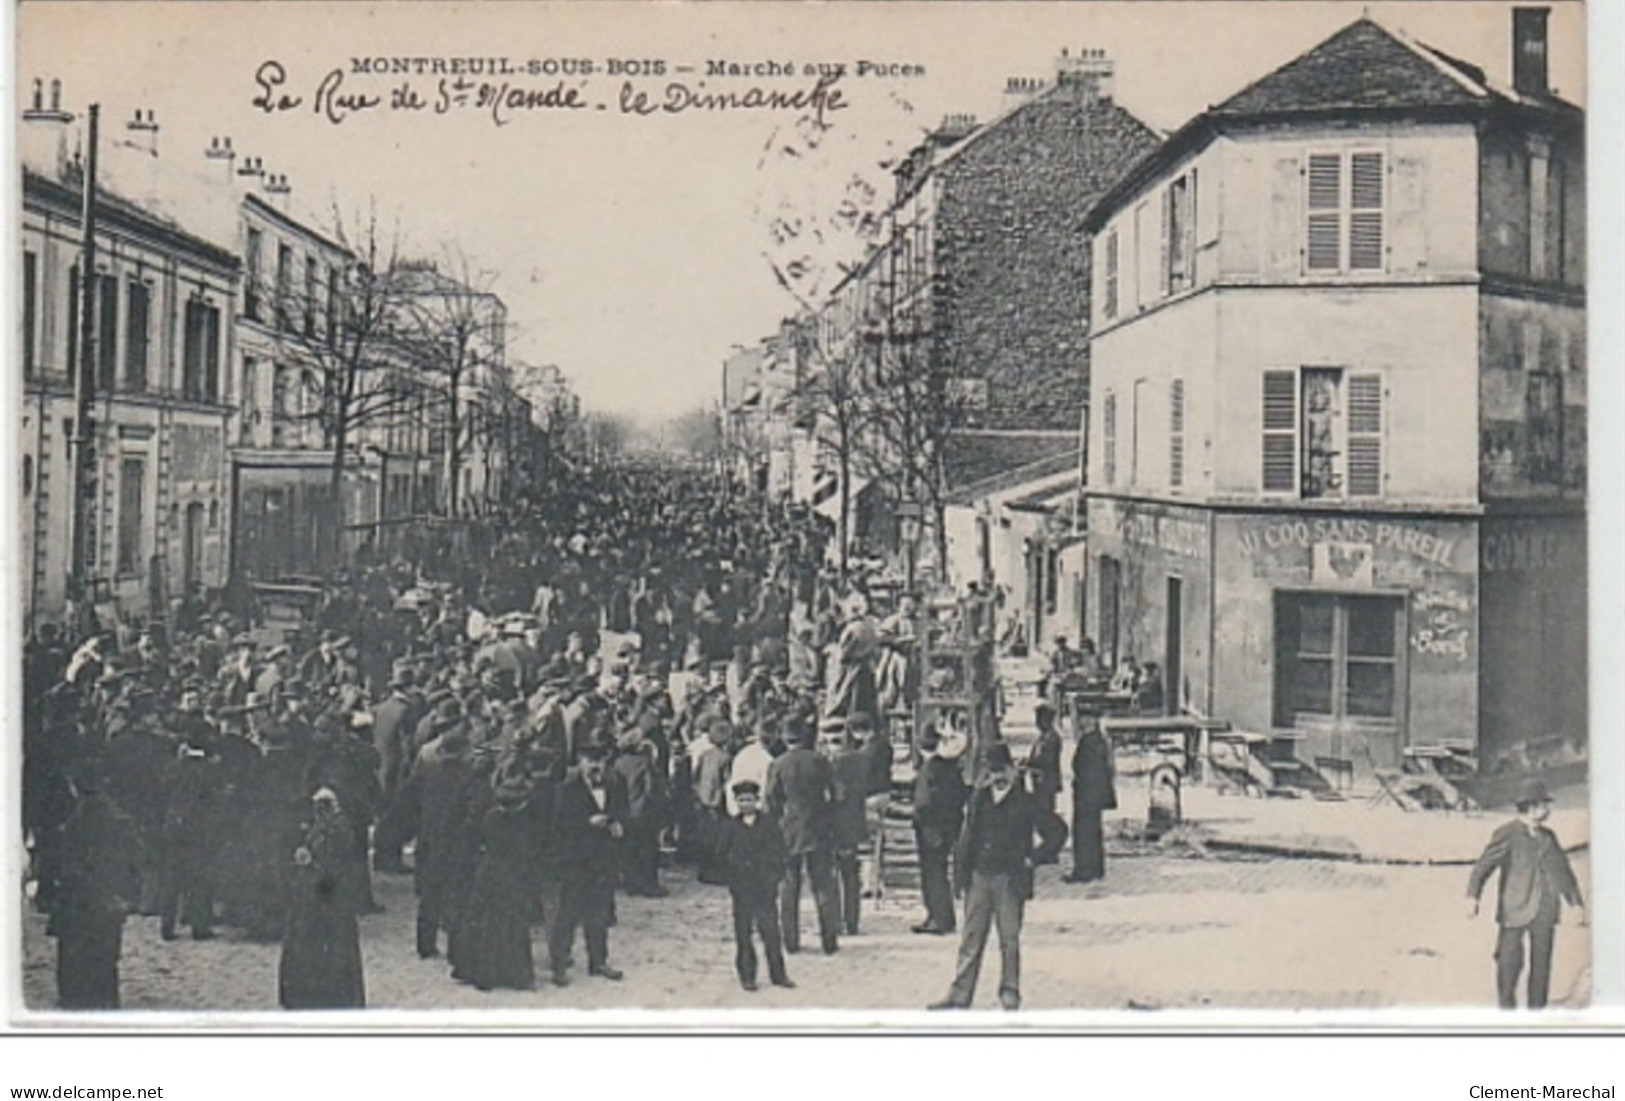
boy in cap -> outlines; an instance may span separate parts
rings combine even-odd
[[[736,949],[736,970],[743,990],[757,990],[757,960],[752,936],[761,936],[772,985],[788,988],[796,986],[787,976],[777,904],[777,889],[787,861],[785,843],[776,821],[761,810],[761,784],[750,779],[734,782],[730,791],[739,811],[726,822],[719,845],[730,894]]]
[[[1579,886],[1565,852],[1551,829],[1544,825],[1550,814],[1552,800],[1543,781],[1531,780],[1522,785],[1516,799],[1517,818],[1497,829],[1470,874],[1467,891],[1469,918],[1478,916],[1480,897],[1491,874],[1500,871],[1496,919],[1500,928],[1495,951],[1498,1002],[1501,1009],[1516,1009],[1516,987],[1525,963],[1524,938],[1529,941],[1529,974],[1527,990],[1527,1009],[1543,1009],[1547,1003],[1555,929],[1563,901],[1578,910],[1579,924],[1585,924],[1584,904]]]

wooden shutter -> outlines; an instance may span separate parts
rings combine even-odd
[[[1308,157],[1306,197],[1307,207],[1305,266],[1308,271],[1339,271],[1341,267],[1342,185],[1342,159],[1340,154],[1313,154]]]
[[[1297,489],[1298,449],[1298,372],[1294,370],[1267,370],[1262,377],[1262,490],[1267,493],[1295,493]]]
[[[1397,273],[1412,273],[1428,269],[1427,163],[1418,157],[1396,157],[1391,161],[1390,192],[1386,197],[1389,256],[1389,269]]]
[[[1104,314],[1107,319],[1115,319],[1118,313],[1119,303],[1119,240],[1118,231],[1114,229],[1107,235],[1105,243],[1105,291]]]
[[[1302,251],[1303,247],[1302,203],[1304,187],[1302,162],[1298,157],[1282,157],[1275,160],[1272,167],[1269,196],[1263,228],[1262,269],[1265,275],[1283,278],[1299,275],[1303,269]]]
[[[1350,185],[1348,266],[1351,271],[1381,271],[1384,265],[1384,207],[1385,177],[1384,158],[1382,152],[1355,152],[1350,157]]]
[[[1108,391],[1104,397],[1102,412],[1103,422],[1103,476],[1106,486],[1115,485],[1117,461],[1117,405],[1115,392]]]
[[[1164,297],[1173,291],[1174,267],[1173,242],[1174,204],[1178,202],[1178,180],[1164,190],[1162,201],[1159,205],[1161,210],[1161,226],[1159,260],[1159,277],[1157,283],[1157,297]]]
[[[1372,373],[1350,375],[1348,381],[1347,458],[1346,486],[1349,497],[1381,497],[1384,471],[1382,453],[1383,431],[1383,395],[1382,376]]]
[[[1183,487],[1184,477],[1185,443],[1185,411],[1183,379],[1177,378],[1171,381],[1169,399],[1170,423],[1170,454],[1169,483],[1172,488]]]

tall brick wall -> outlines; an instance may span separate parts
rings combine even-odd
[[[976,427],[1076,430],[1087,392],[1090,250],[1079,226],[1087,207],[1157,142],[1156,134],[1114,103],[1063,86],[1006,117],[941,168],[942,187],[935,239],[936,280],[933,325],[953,376],[987,379],[988,407],[976,420]]]

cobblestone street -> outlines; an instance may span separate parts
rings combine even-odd
[[[1436,1005],[1493,1006],[1493,925],[1487,916],[1468,923],[1461,902],[1465,867],[1396,867],[1307,860],[1248,860],[1159,855],[1114,860],[1104,887],[1064,885],[1056,868],[1042,869],[1023,938],[1026,1009],[1360,1008]],[[404,1009],[748,1008],[913,1010],[940,998],[952,973],[956,939],[910,935],[909,926],[920,918],[912,890],[865,907],[862,935],[844,938],[835,957],[805,951],[789,960],[798,989],[744,993],[734,980],[727,893],[669,872],[670,899],[618,899],[619,924],[611,933],[611,959],[627,973],[620,984],[579,976],[567,989],[482,993],[449,980],[443,961],[419,961],[413,951],[410,877],[377,877],[377,892],[387,911],[363,920],[368,1006]],[[243,942],[230,932],[211,942],[160,942],[155,918],[140,918],[126,924],[123,972],[124,1005],[129,1009],[275,1011],[277,946]],[[40,916],[27,916],[25,987],[30,1008],[51,1007],[53,949]],[[1564,1004],[1581,979],[1587,954],[1586,929],[1559,929],[1553,979],[1553,1004]],[[990,945],[977,1007],[991,1007],[997,971],[996,945]],[[1581,853],[1575,871],[1586,880],[1590,862]],[[546,955],[540,929],[533,940],[539,960]]]

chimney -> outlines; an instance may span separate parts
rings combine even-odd
[[[230,136],[221,137],[211,137],[210,144],[204,154],[209,166],[210,179],[221,180],[231,185],[235,177],[235,154]]]
[[[61,108],[61,81],[56,79],[50,80],[48,99],[45,82],[35,78],[29,105],[22,114],[23,126],[18,133],[18,149],[20,158],[27,167],[56,179],[61,179],[69,163],[68,140],[74,116]]]
[[[154,111],[136,109],[133,118],[125,124],[128,135],[127,142],[129,146],[154,158],[158,156],[157,138],[159,127],[155,120]]]
[[[1073,55],[1065,48],[1055,62],[1056,82],[1060,87],[1070,90],[1078,99],[1094,98],[1111,99],[1113,94],[1114,63],[1103,49],[1084,49]]]
[[[951,113],[946,115],[932,136],[938,144],[946,146],[956,143],[977,129],[976,115],[971,114]]]
[[[1516,92],[1523,96],[1544,97],[1550,94],[1548,79],[1548,42],[1547,23],[1550,9],[1545,7],[1525,7],[1513,9],[1513,82]]]
[[[279,211],[286,214],[290,204],[291,187],[285,174],[266,174],[264,178],[263,189],[266,200]]]
[[[1012,110],[1036,96],[1045,87],[1044,82],[1041,78],[1012,76],[1007,79],[1002,100],[1002,110],[1007,111]]]

